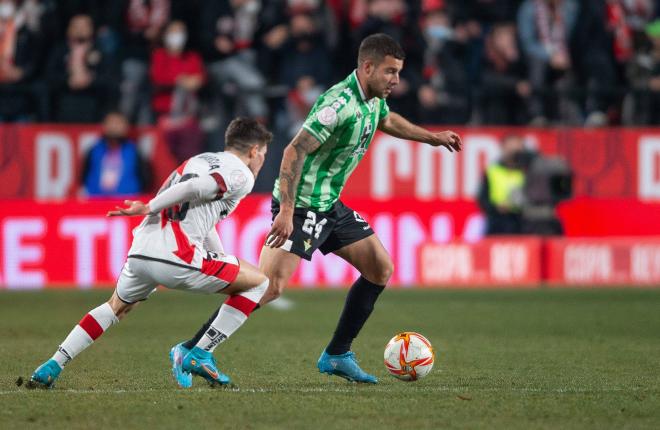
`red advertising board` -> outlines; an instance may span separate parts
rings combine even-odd
[[[412,199],[397,199],[375,202],[369,199],[348,198],[345,203],[361,213],[374,229],[394,260],[395,268],[392,285],[406,287],[418,285],[479,286],[526,286],[543,279],[555,284],[633,284],[660,285],[660,239],[644,237],[623,239],[573,238],[546,240],[542,248],[537,238],[481,239],[484,220],[472,202],[425,203]],[[110,200],[86,201],[72,199],[57,203],[41,203],[29,200],[17,200],[0,206],[0,288],[85,287],[113,284],[121,269],[130,245],[132,228],[139,223],[140,218],[106,218],[105,213],[119,202]],[[257,263],[264,237],[270,228],[270,196],[254,195],[245,199],[234,213],[217,227],[226,251],[253,263]],[[313,287],[330,287],[348,285],[357,277],[357,272],[339,257],[317,253],[311,262],[303,261],[292,280],[292,286]],[[597,223],[615,225],[630,230],[632,225],[649,225],[650,220],[634,208],[630,211],[604,210]],[[653,221],[654,234],[660,236],[657,220]],[[657,205],[652,205],[651,215],[658,212]],[[564,211],[573,212],[569,205]]]
[[[476,243],[457,242],[444,244],[428,244],[421,247],[420,254],[420,282],[422,286],[477,287],[519,286],[538,286],[542,280],[541,265],[541,255],[542,239],[534,237],[500,237],[484,239]]]
[[[121,269],[130,244],[132,228],[140,221],[136,218],[106,218],[104,214],[116,205],[117,201],[99,200],[81,201],[72,199],[59,203],[42,203],[26,200],[15,201],[0,208],[0,286],[12,288],[39,288],[45,286],[87,286],[113,283]],[[393,256],[396,268],[392,284],[410,286],[418,283],[418,247],[428,241],[445,242],[460,238],[470,241],[477,240],[481,235],[483,220],[472,202],[457,202],[447,205],[421,203],[409,198],[375,203],[368,199],[349,199],[345,202],[361,213],[377,232],[380,239]],[[226,250],[253,263],[257,263],[264,237],[270,228],[270,197],[254,195],[246,198],[232,215],[219,225],[218,230]],[[351,284],[357,275],[354,269],[339,257],[317,253],[312,262],[303,262],[292,280],[292,285],[315,286],[334,286]]]
[[[649,238],[557,239],[551,240],[546,243],[546,280],[549,285],[579,285],[594,286],[605,285],[626,286],[630,285],[645,286],[660,286],[660,237],[650,237]]]

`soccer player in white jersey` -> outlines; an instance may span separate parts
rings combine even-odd
[[[35,370],[29,383],[31,387],[52,387],[64,366],[90,345],[111,326],[117,323],[139,302],[145,300],[159,284],[169,288],[201,293],[223,293],[228,295],[218,314],[202,338],[190,349],[177,345],[170,351],[173,373],[181,387],[192,386],[192,374],[196,374],[215,384],[228,384],[230,379],[218,370],[213,355],[213,350],[241,326],[258,304],[268,287],[268,278],[256,267],[231,255],[225,255],[215,227],[218,222],[229,215],[252,189],[256,177],[263,164],[268,144],[273,135],[255,120],[239,118],[230,123],[225,133],[226,152],[204,153],[191,158],[179,166],[167,179],[156,196],[146,204],[140,201],[125,200],[126,207],[109,212],[107,216],[146,216],[134,232],[134,239],[114,292],[108,301],[88,312],[66,337],[53,356]]]

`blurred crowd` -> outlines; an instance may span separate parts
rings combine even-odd
[[[0,0],[0,122],[26,121],[84,123],[100,122],[108,112],[120,112],[133,124],[158,124],[165,131],[172,153],[183,159],[207,146],[208,135],[220,136],[224,125],[236,114],[257,117],[283,136],[290,136],[298,127],[319,94],[354,69],[360,39],[374,32],[385,32],[400,42],[407,54],[401,81],[389,100],[392,109],[422,124],[524,125],[660,125],[660,0],[245,0]]]

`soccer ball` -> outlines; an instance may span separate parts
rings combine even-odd
[[[384,363],[390,374],[399,379],[405,381],[414,381],[424,377],[429,374],[433,366],[435,357],[435,352],[429,341],[425,337],[418,333],[414,332],[402,332],[393,337],[388,343],[385,348],[384,357]]]

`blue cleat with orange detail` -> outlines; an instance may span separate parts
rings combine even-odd
[[[353,352],[350,351],[339,355],[330,355],[324,350],[317,363],[317,366],[320,372],[341,377],[353,382],[376,384],[378,381],[376,377],[365,372],[360,368]]]
[[[49,359],[35,370],[30,379],[27,385],[28,388],[52,388],[62,369],[56,361],[52,359]]]
[[[230,383],[230,378],[218,370],[213,354],[198,347],[194,347],[184,356],[182,363],[182,370],[202,377],[212,384],[226,385]]]
[[[189,350],[180,343],[171,348],[169,356],[172,366],[172,374],[180,388],[190,388],[192,385],[192,374],[183,370],[182,366],[184,357],[188,354]]]

